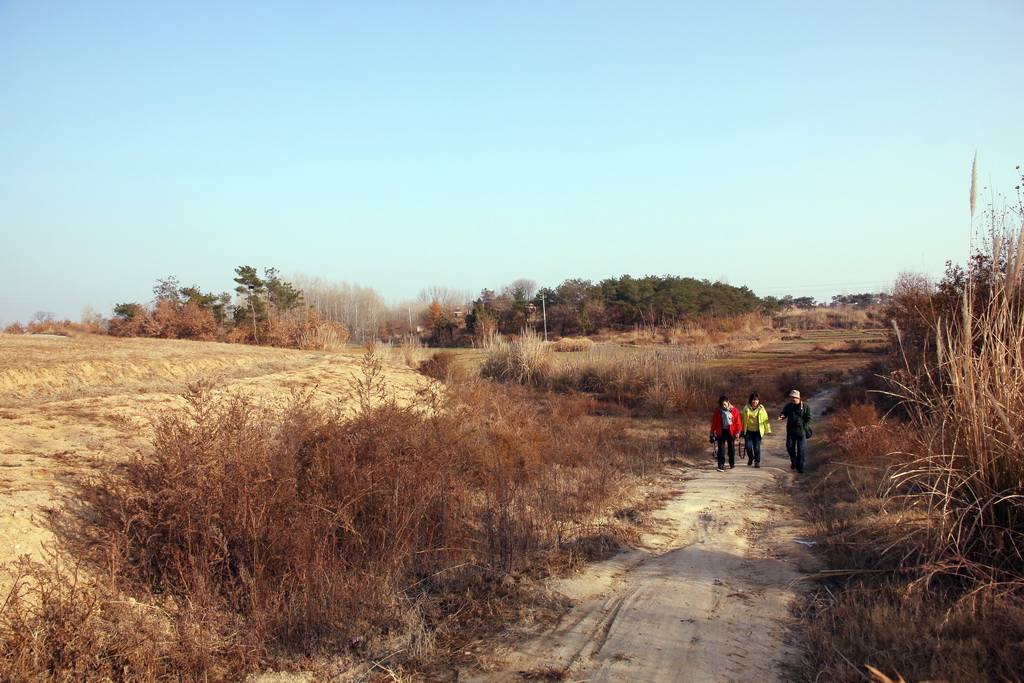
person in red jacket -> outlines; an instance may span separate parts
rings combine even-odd
[[[718,471],[724,471],[726,449],[727,449],[730,469],[735,467],[735,440],[742,430],[742,425],[739,410],[731,404],[726,396],[719,396],[718,405],[712,416],[710,436],[713,442],[717,441],[717,449]]]

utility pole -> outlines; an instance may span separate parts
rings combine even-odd
[[[253,318],[253,323],[254,327],[253,329],[254,339],[257,346],[259,345],[257,329],[257,324],[253,298],[255,287],[252,283],[248,285],[249,295],[249,303]]]
[[[546,293],[541,293],[540,298],[542,302],[543,322],[543,326],[544,332],[543,339],[546,343],[547,339],[547,332],[546,309]]]

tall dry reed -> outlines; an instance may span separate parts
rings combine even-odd
[[[557,388],[588,392],[609,400],[653,414],[666,415],[703,407],[714,386],[714,376],[703,363],[708,359],[706,346],[666,346],[631,348],[627,349],[610,344],[598,344],[586,352],[569,358],[561,359],[553,373],[552,384]]]
[[[481,376],[529,386],[543,386],[550,382],[554,361],[553,351],[551,345],[543,341],[539,334],[525,329],[521,335],[513,339],[493,338],[485,348],[487,354],[481,366]]]
[[[965,577],[983,588],[1024,590],[1024,421],[1024,317],[1024,230],[993,240],[993,272],[987,274],[988,296],[977,297],[973,278],[967,282],[958,316],[936,322],[933,332],[937,348],[937,371],[909,379],[900,385],[902,397],[914,410],[921,433],[929,435],[930,448],[894,476],[892,493],[902,493],[909,501],[926,507],[929,525],[922,539],[922,553],[934,574],[950,574]]]

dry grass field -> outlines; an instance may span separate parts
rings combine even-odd
[[[155,417],[184,406],[182,395],[188,384],[202,380],[215,383],[220,392],[241,393],[271,406],[285,403],[293,390],[313,390],[316,401],[341,404],[351,400],[362,350],[354,349],[341,353],[313,352],[241,345],[153,339],[120,339],[102,336],[55,337],[0,334],[0,563],[10,563],[23,554],[36,556],[49,535],[43,523],[48,512],[61,505],[73,481],[123,460],[146,443]],[[411,397],[416,389],[426,386],[426,379],[404,366],[386,365],[385,378],[398,399]]]

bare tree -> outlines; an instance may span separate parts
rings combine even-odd
[[[302,292],[305,301],[333,321],[345,323],[353,340],[361,343],[378,338],[388,329],[391,312],[382,297],[372,288],[344,282],[340,283],[331,282],[319,277],[298,275],[292,278],[295,287]]]
[[[530,300],[534,298],[537,292],[538,286],[535,280],[521,278],[514,281],[510,284],[504,287],[503,290],[513,295],[513,298],[517,298],[515,293],[521,294],[521,297],[526,300]]]
[[[472,292],[469,290],[437,285],[433,285],[420,290],[417,300],[426,304],[436,300],[445,311],[451,312],[457,309],[463,309],[473,298]]]

